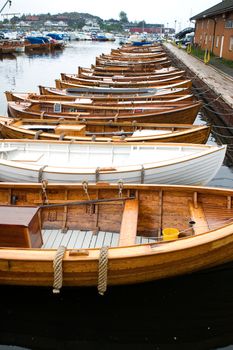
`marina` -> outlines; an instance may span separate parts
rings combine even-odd
[[[39,43],[40,37],[35,35],[29,45],[41,45],[39,49],[25,46],[25,50],[9,52],[10,57],[2,55],[0,63],[1,84],[0,93],[0,283],[7,306],[1,306],[5,324],[0,330],[0,344],[22,346],[26,349],[52,349],[79,346],[86,348],[101,347],[177,349],[187,348],[216,349],[232,344],[229,308],[232,300],[227,296],[231,287],[220,291],[220,285],[226,287],[232,274],[233,254],[233,192],[232,95],[232,78],[209,64],[206,51],[204,62],[190,54],[193,49],[167,37],[159,40],[152,36],[132,35],[126,44],[121,44],[111,36],[100,32],[86,41],[75,40],[64,43],[63,36]],[[39,308],[35,315],[55,322],[55,327],[61,334],[56,341],[51,326],[46,337],[43,325],[38,324],[36,330],[20,331],[19,322],[13,322],[14,331],[9,331],[11,299],[13,292],[19,293],[22,303],[12,302],[12,309],[17,321],[25,304],[25,316],[22,321],[22,329],[31,317],[25,303],[27,298],[29,308],[33,308],[33,298],[37,298],[42,310],[48,303],[47,312],[55,317],[40,315]],[[82,315],[83,323],[78,320],[79,332],[57,320],[59,304],[62,317],[73,319],[72,312]],[[92,324],[98,318],[104,329]],[[167,333],[160,325],[167,324]],[[92,319],[89,327],[87,313]],[[227,315],[224,321],[221,310]],[[144,325],[140,326],[138,316]],[[55,43],[61,39],[60,46]]]

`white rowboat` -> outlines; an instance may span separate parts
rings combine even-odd
[[[174,184],[205,185],[214,177],[221,165],[225,156],[226,146],[217,146],[185,144],[133,143],[87,143],[52,141],[26,140],[3,140],[0,144],[0,180],[14,182],[39,182],[43,179],[53,182],[81,182],[85,181],[92,182],[116,182],[120,180],[127,183],[163,183]]]

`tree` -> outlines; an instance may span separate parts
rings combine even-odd
[[[123,23],[128,23],[128,21],[127,14],[123,11],[122,10],[119,14],[120,22]]]

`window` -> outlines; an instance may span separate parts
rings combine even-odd
[[[233,36],[230,37],[229,46],[229,51],[233,51]]]
[[[212,38],[210,34],[209,36],[209,40],[210,42]]]
[[[204,21],[202,21],[202,30],[204,27]]]
[[[207,44],[208,40],[208,35],[206,33],[205,38],[205,44]]]
[[[216,48],[218,48],[219,44],[219,36],[217,36],[216,39]]]
[[[225,22],[225,28],[233,28],[233,20],[229,20]]]

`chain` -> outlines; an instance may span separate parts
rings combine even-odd
[[[123,180],[121,179],[122,180],[118,180],[119,194],[119,198],[122,198],[123,184]]]
[[[90,197],[88,191],[88,182],[87,181],[83,181],[82,183],[83,187],[83,189],[88,199],[89,201],[90,199]]]
[[[42,203],[45,204],[49,204],[48,196],[47,195],[47,190],[46,192],[48,181],[46,180],[42,180],[41,184],[42,188]]]

